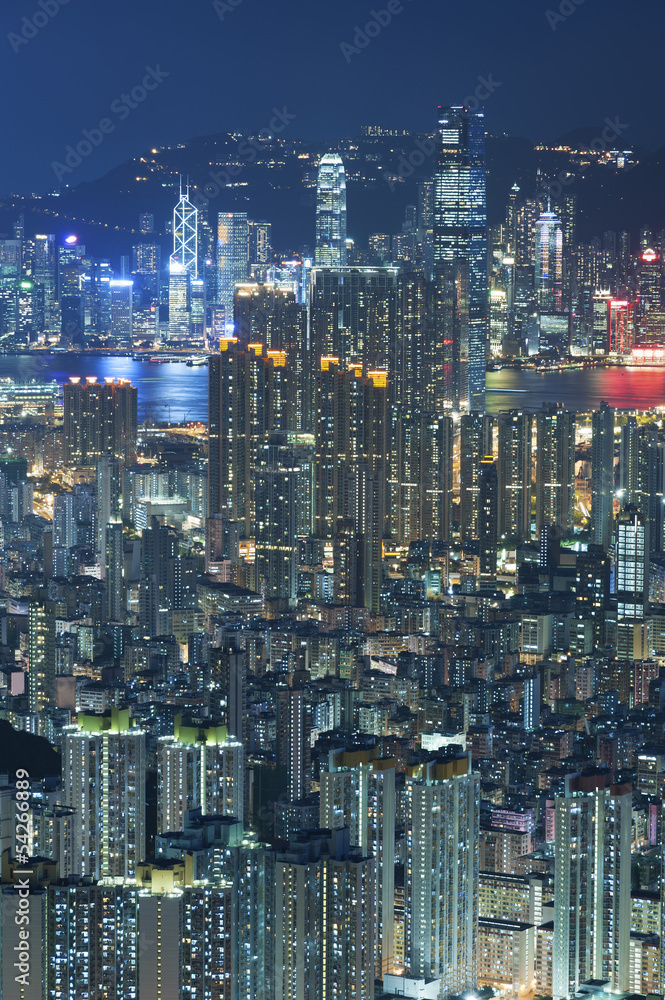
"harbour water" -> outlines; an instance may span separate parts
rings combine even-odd
[[[156,421],[207,421],[208,367],[188,367],[184,361],[157,363],[125,357],[36,353],[28,355],[0,355],[0,376],[21,380],[55,380],[62,384],[72,376],[82,377],[94,376],[101,380],[110,377],[127,379],[138,388],[139,416],[142,420],[150,417]],[[487,374],[486,412],[496,413],[503,409],[519,408],[538,410],[544,402],[561,402],[569,409],[587,411],[598,408],[602,399],[619,409],[645,409],[665,405],[665,369],[625,368],[595,368],[546,373],[505,369]]]

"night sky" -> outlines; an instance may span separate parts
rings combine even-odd
[[[665,10],[664,0],[642,0],[630,5],[623,0],[563,0],[563,13],[551,24],[562,0],[392,0],[392,19],[359,51],[342,53],[341,44],[353,45],[355,30],[389,5],[383,0],[283,0],[217,0],[218,13],[212,0],[67,0],[3,0],[0,12],[4,50],[0,64],[3,154],[0,160],[0,194],[42,192],[57,185],[51,162],[64,160],[67,145],[75,145],[105,117],[112,123],[100,142],[67,179],[73,184],[94,178],[153,144],[172,144],[200,134],[268,127],[275,107],[293,117],[282,134],[306,139],[351,135],[366,123],[425,130],[433,128],[437,104],[456,104],[473,95],[482,77],[495,89],[484,101],[489,130],[549,140],[573,129],[620,118],[626,146],[665,146],[660,67]],[[123,95],[142,85],[148,66],[164,77],[133,109],[123,104]]]

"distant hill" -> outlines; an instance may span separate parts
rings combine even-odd
[[[273,244],[280,253],[288,254],[313,244],[315,215],[315,159],[325,151],[339,151],[348,169],[348,234],[364,245],[370,232],[400,232],[406,204],[417,203],[417,182],[432,174],[436,157],[428,155],[422,164],[418,145],[430,137],[408,134],[397,137],[357,137],[320,143],[284,138],[253,146],[256,137],[222,133],[147,152],[116,167],[103,177],[38,199],[0,199],[0,232],[8,233],[19,209],[26,212],[26,231],[76,232],[94,256],[109,256],[115,265],[139,238],[138,219],[140,212],[154,213],[158,234],[167,253],[172,240],[165,230],[177,197],[178,175],[189,176],[197,197],[205,190],[214,196],[200,199],[213,217],[219,211],[247,211],[251,218],[270,220],[273,225]],[[585,242],[609,229],[630,231],[636,237],[641,225],[649,225],[656,231],[665,228],[665,203],[654,195],[665,187],[665,151],[639,151],[639,165],[626,173],[592,165],[581,177],[577,173],[566,190],[578,195],[578,238]],[[535,150],[531,141],[520,137],[489,135],[487,141],[487,191],[489,224],[502,222],[511,185],[516,182],[526,195],[535,192],[538,168],[554,176],[571,165],[567,153]],[[561,137],[560,144],[578,148],[598,137],[599,128],[578,129]],[[214,178],[230,164],[234,171],[227,174],[235,186],[218,185]],[[386,179],[401,171],[404,181],[386,183]]]
[[[18,769],[25,769],[33,779],[60,775],[60,755],[46,739],[24,731],[15,730],[8,722],[0,719],[0,770],[9,772],[11,778]]]

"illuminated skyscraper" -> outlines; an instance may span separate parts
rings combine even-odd
[[[478,480],[479,480],[478,528],[481,584],[484,582],[491,586],[496,583],[497,561],[498,488],[496,466],[491,455],[483,458],[480,463]]]
[[[406,784],[406,839],[405,894],[406,925],[405,956],[412,975],[440,979],[439,1000],[477,989],[478,892],[480,777],[471,771],[469,755],[452,746],[447,753],[408,769]]]
[[[562,537],[572,533],[574,524],[575,430],[575,414],[564,409],[561,404],[546,404],[535,416],[537,431],[536,477],[536,532],[540,536],[543,528],[556,526]]]
[[[592,500],[591,505],[592,527],[595,543],[601,545],[607,550],[611,544],[613,520],[614,486],[614,409],[602,400],[599,410],[594,411],[592,415]]]
[[[114,280],[110,282],[111,298],[111,335],[115,338],[127,342],[131,342],[133,329],[132,322],[133,300],[133,280]]]
[[[158,832],[176,832],[184,829],[185,814],[189,810],[200,809],[203,815],[236,817],[242,824],[244,815],[244,754],[242,744],[228,736],[226,726],[210,726],[186,725],[178,715],[174,723],[174,737],[163,737],[158,742],[157,758],[158,780]]]
[[[276,855],[274,891],[275,934],[274,957],[275,980],[273,997],[277,1000],[303,1000],[321,997],[354,997],[358,1000],[374,1000],[374,896],[372,886],[375,862],[350,846],[348,828],[333,830],[305,831],[293,838],[287,850]]]
[[[137,423],[137,389],[124,380],[105,379],[102,385],[93,376],[82,381],[79,377],[72,377],[63,387],[64,405],[64,425],[65,463],[70,466],[87,467],[96,466],[100,456],[109,455],[131,464],[134,460],[136,449]]]
[[[536,224],[535,269],[536,292],[539,309],[544,312],[562,312],[563,257],[563,235],[559,218],[549,210],[541,214]]]
[[[590,979],[608,981],[610,991],[619,993],[628,989],[630,957],[630,926],[632,785],[611,785],[611,774],[600,771],[566,776],[566,793],[555,798],[555,850],[553,972],[553,999],[560,1000],[574,995],[582,984]]]
[[[192,278],[198,278],[197,210],[189,199],[189,183],[184,193],[181,180],[180,193],[180,199],[174,210],[173,221],[173,252],[171,261],[182,266]]]
[[[533,414],[518,411],[501,411],[497,417],[498,435],[497,475],[498,479],[498,537],[529,539],[531,534],[532,462],[533,453],[532,442]]]
[[[486,355],[488,327],[487,233],[484,110],[465,107],[441,108],[439,112],[439,148],[434,190],[434,266],[437,271],[442,264],[460,263],[466,267],[468,276],[468,382],[461,396],[470,411],[484,410]]]
[[[320,770],[320,826],[325,829],[336,829],[349,826],[351,844],[360,846],[362,853],[375,859],[375,950],[377,979],[391,970],[394,958],[394,876],[395,854],[395,760],[391,758],[378,758],[378,750],[356,750],[352,747],[349,751],[332,752],[327,770]]]
[[[263,595],[280,611],[296,607],[297,597],[298,513],[298,489],[299,467],[295,452],[287,446],[286,434],[273,433],[259,451],[256,470],[255,503],[256,570]]]
[[[73,841],[67,874],[90,875],[94,877],[128,878],[136,875],[137,865],[145,859],[146,841],[145,819],[146,759],[146,738],[144,732],[130,728],[128,711],[112,709],[111,717],[79,715],[78,726],[67,728],[63,738],[62,782],[65,804],[77,810],[77,821],[74,826]]]
[[[225,321],[227,332],[232,333],[234,293],[236,284],[247,281],[249,252],[248,221],[246,213],[218,213],[217,249],[217,303],[225,308]]]
[[[617,658],[622,659],[647,658],[651,652],[651,644],[649,640],[649,622],[647,622],[649,593],[649,526],[647,518],[629,503],[616,518],[615,537],[615,582],[617,605]]]
[[[318,172],[316,222],[316,240],[315,263],[317,267],[342,267],[346,265],[347,210],[346,205],[346,186],[344,165],[340,156],[336,154],[326,154],[321,159]]]
[[[176,340],[188,340],[190,332],[190,276],[185,266],[171,258],[169,265],[169,338]]]

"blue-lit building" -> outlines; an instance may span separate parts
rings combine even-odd
[[[457,262],[468,268],[468,336],[461,327],[459,350],[452,351],[455,362],[466,372],[461,389],[459,403],[455,399],[455,408],[480,411],[484,409],[488,315],[487,232],[484,110],[465,107],[440,107],[438,117],[439,144],[434,189],[434,267],[439,274],[448,272],[447,266]]]
[[[315,262],[317,267],[343,267],[346,263],[346,242],[347,228],[346,185],[344,163],[338,154],[327,154],[322,157],[319,167],[317,186],[316,235],[316,245]]]

